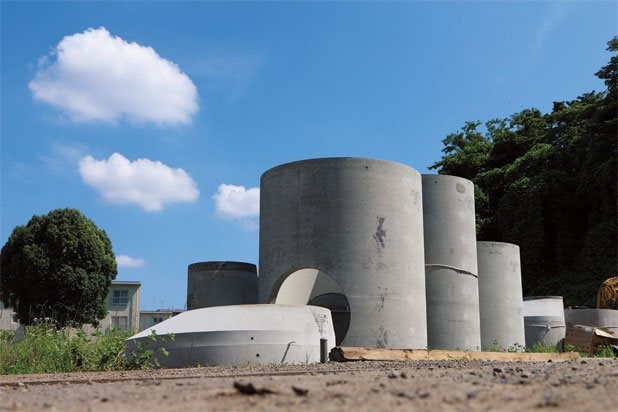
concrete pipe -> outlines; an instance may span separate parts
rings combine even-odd
[[[265,172],[261,177],[259,302],[312,303],[339,306],[342,312],[349,308],[348,321],[344,315],[336,333],[342,345],[353,346],[397,348],[425,348],[427,344],[425,311],[422,203],[420,174],[408,166],[388,161],[360,158],[325,158],[300,161],[278,166]],[[290,282],[299,285],[290,288]]]
[[[616,336],[618,336],[618,310],[610,309],[564,309],[565,324],[590,326],[607,329]]]
[[[497,242],[477,242],[479,298],[481,341],[482,350],[502,350],[525,349],[525,335],[523,317],[523,302],[519,246],[513,244]]]
[[[566,332],[566,327],[564,313],[563,300],[561,296],[524,297],[524,320],[526,347],[530,348],[536,344],[541,344],[545,346],[556,346],[564,340]]]
[[[428,344],[431,349],[440,349],[481,350],[476,239],[474,196],[474,184],[470,181],[459,177],[443,175],[422,175],[426,280]]]
[[[257,296],[258,282],[256,265],[248,263],[225,261],[214,261],[189,264],[188,269],[187,300],[187,310],[190,310],[213,306],[255,304],[257,303]]]

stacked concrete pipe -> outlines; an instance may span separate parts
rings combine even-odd
[[[423,348],[427,347],[421,178],[419,173],[406,165],[382,160],[359,158],[324,158],[305,160],[281,165],[267,171],[261,176],[259,303],[279,302],[307,304],[311,291],[301,294],[304,298],[291,302],[280,295],[288,278],[319,272],[322,279],[330,278],[325,284],[334,283],[331,293],[342,295],[349,304],[349,326],[341,345],[392,348]],[[307,289],[321,286],[312,283]]]
[[[479,298],[481,341],[482,350],[510,350],[524,349],[525,343],[525,334],[523,316],[523,302],[519,246],[513,244],[498,242],[477,242]]]
[[[471,181],[459,177],[443,175],[422,175],[426,280],[428,344],[431,349],[442,349],[481,350],[480,328],[475,216],[474,199],[474,186]]]

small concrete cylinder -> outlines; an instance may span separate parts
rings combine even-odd
[[[565,338],[566,328],[564,313],[563,300],[561,296],[543,296],[539,297],[524,297],[524,321],[526,345],[529,348],[538,343],[548,346],[556,346]]]
[[[305,160],[281,165],[267,171],[261,176],[259,303],[286,301],[279,294],[288,278],[299,274],[317,272],[304,269],[315,269],[336,284],[332,292],[344,295],[350,307],[350,324],[341,345],[350,346],[397,348],[426,348],[426,333],[422,206],[420,173],[405,165],[388,161],[360,158],[324,158]],[[309,302],[305,299],[293,303],[304,304]],[[306,293],[296,294],[310,296],[311,289]]]
[[[252,304],[257,304],[257,290],[258,286],[257,269],[255,265],[250,263],[226,261],[212,261],[189,264],[188,269],[187,302],[187,310],[216,306]]]
[[[615,336],[618,336],[618,310],[608,309],[565,309],[564,312],[565,320],[566,324],[590,326],[607,329],[615,334]]]
[[[471,181],[459,177],[443,175],[422,175],[424,226],[428,339],[428,346],[433,349],[462,350],[481,350],[476,239],[474,196],[474,186]]]
[[[478,269],[481,346],[484,351],[493,349],[506,350],[517,348],[523,349],[525,345],[525,335],[523,317],[523,302],[519,246],[513,244],[498,242],[477,242]]]

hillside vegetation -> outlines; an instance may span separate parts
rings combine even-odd
[[[609,41],[607,50],[613,53],[609,62],[595,74],[607,85],[604,91],[586,93],[571,101],[554,102],[552,113],[543,113],[533,108],[525,109],[505,119],[496,119],[485,122],[467,122],[459,132],[448,135],[444,140],[443,157],[431,167],[440,173],[465,177],[475,182],[477,229],[478,240],[510,242],[520,246],[524,295],[563,295],[566,304],[594,307],[597,290],[604,279],[617,274],[617,205],[616,163],[618,80],[618,37]]]

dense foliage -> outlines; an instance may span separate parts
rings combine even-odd
[[[98,321],[106,316],[106,305],[105,300],[111,284],[117,273],[115,258],[110,240],[106,234],[76,209],[57,209],[44,216],[33,216],[27,225],[15,228],[0,253],[0,300],[15,311],[20,323],[28,325],[38,320],[51,320],[57,327],[72,326],[80,326],[85,323],[96,325]]]
[[[524,295],[563,295],[567,305],[585,305],[594,307],[597,291],[603,280],[616,274],[617,262],[617,175],[616,162],[618,80],[618,37],[608,41],[608,51],[613,52],[610,62],[595,74],[608,86],[603,92],[589,92],[569,102],[554,102],[552,113],[544,114],[536,109],[525,109],[505,119],[489,120],[482,128],[480,122],[467,122],[460,132],[448,135],[444,140],[443,158],[431,167],[441,174],[455,175],[471,179],[475,184],[478,239],[514,243],[520,246]]]

